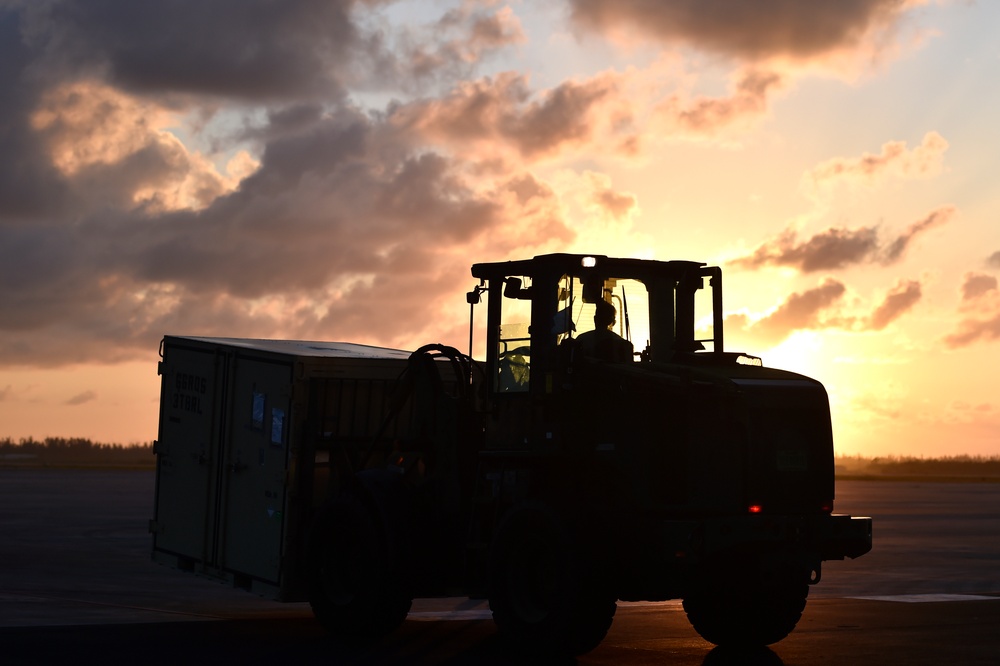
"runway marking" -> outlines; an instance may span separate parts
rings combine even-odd
[[[195,620],[226,620],[226,616],[204,614],[191,611],[183,611],[111,602],[106,602],[65,597],[36,592],[0,591],[0,602],[16,603],[33,602],[53,603],[74,606],[92,607],[116,610],[177,616]],[[30,618],[24,626],[48,626],[51,621],[56,625],[65,624],[76,624],[76,621],[63,622],[58,618],[51,620],[47,620],[43,618]],[[7,624],[0,620],[0,627],[11,626],[23,626],[18,623],[12,624]]]
[[[470,609],[411,611],[406,619],[416,621],[475,621],[492,619],[492,612],[487,608],[472,608]],[[670,600],[658,602],[624,602],[620,600],[617,604],[618,608],[656,608],[664,610],[682,610],[682,600]]]
[[[1000,600],[1000,597],[994,596],[967,594],[950,594],[944,593],[936,594],[930,593],[920,594],[880,595],[870,596],[856,596],[846,597],[851,599],[885,601],[907,603],[928,603],[958,601],[995,600]]]
[[[486,620],[492,619],[492,612],[488,609],[425,611],[410,612],[407,617],[408,620],[421,621],[441,621]]]

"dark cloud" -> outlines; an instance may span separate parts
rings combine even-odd
[[[491,53],[524,39],[519,23],[510,11],[467,6],[396,34],[375,13],[387,0],[215,0],[208,2],[189,0],[144,4],[120,0],[93,0],[83,3],[66,0],[50,0],[43,3],[25,3],[21,13],[9,12],[19,24],[24,44],[35,53],[34,74],[57,79],[100,77],[118,88],[143,95],[183,95],[261,103],[308,99],[328,102],[343,99],[349,89],[378,90],[413,89],[418,81],[434,82],[441,76],[468,74],[475,65]]]
[[[923,219],[911,225],[902,233],[886,244],[880,243],[878,227],[840,228],[829,228],[800,243],[795,230],[786,230],[777,237],[761,244],[750,255],[732,260],[731,265],[742,268],[757,268],[768,265],[792,266],[806,273],[824,270],[832,270],[865,263],[877,263],[888,265],[898,262],[903,257],[915,238],[927,230],[946,223],[953,217],[956,211],[951,205],[935,210]]]
[[[863,227],[856,229],[831,228],[817,234],[803,242],[799,242],[797,233],[789,229],[777,237],[762,244],[751,255],[731,261],[732,265],[743,268],[756,268],[767,265],[778,265],[793,266],[804,272],[837,269],[867,261],[878,252],[878,233],[875,227]]]
[[[164,333],[341,339],[396,345],[439,339],[442,331],[466,330],[466,322],[441,317],[451,303],[462,313],[470,264],[564,245],[574,238],[553,192],[534,177],[504,166],[487,178],[462,156],[433,150],[419,131],[399,126],[392,114],[365,113],[345,101],[346,87],[393,89],[413,71],[399,36],[386,33],[370,10],[377,2],[176,2],[147,7],[107,0],[80,3],[56,2],[5,4],[0,11],[0,151],[0,365],[55,366],[68,363],[149,357]],[[582,133],[581,115],[599,90],[567,86],[524,104],[520,114],[508,117],[511,141],[527,150],[537,140],[545,151]],[[448,19],[448,39],[435,64],[444,73],[457,62],[466,71],[489,52],[519,39],[516,19],[495,10],[466,10]],[[181,113],[199,123],[222,111],[229,113],[228,127],[212,139],[221,156],[253,144],[256,157],[241,181],[175,136]]]
[[[3,92],[0,96],[0,155],[4,156],[0,161],[0,219],[5,218],[23,223],[57,209],[66,198],[65,183],[45,154],[43,143],[32,130],[29,114],[43,89],[38,80],[25,74],[33,62],[33,53],[24,43],[19,13],[0,6],[0,88]]]
[[[600,0],[570,0],[573,17],[578,24],[588,29],[605,32],[625,26],[666,43],[682,42],[701,49],[747,58],[782,56],[803,59],[858,45],[869,32],[890,26],[907,7],[908,3],[897,0],[845,0],[838,2],[790,2],[786,0],[766,0],[755,2],[739,0],[619,0],[615,2]]]
[[[261,1],[221,0],[210,2],[187,0],[148,4],[108,0],[94,0],[83,3],[58,0],[44,3],[27,3],[22,17],[28,44],[40,53],[39,64],[67,78],[100,71],[119,88],[145,93],[187,93],[260,100],[307,96],[329,98],[334,91],[342,90],[343,65],[353,52],[369,48],[351,18],[352,0],[294,0],[278,3]]]
[[[880,331],[911,309],[920,300],[922,293],[920,282],[912,280],[899,282],[887,295],[883,302],[873,312],[867,326],[872,330]]]
[[[987,265],[994,268],[1000,268],[1000,251],[997,251],[990,255],[990,256],[987,260]]]
[[[266,141],[259,169],[235,191],[198,210],[157,211],[123,204],[132,185],[124,175],[129,165],[138,173],[133,157],[107,167],[121,170],[112,207],[91,207],[88,214],[31,226],[0,226],[0,311],[6,313],[0,325],[0,363],[58,364],[86,358],[123,359],[153,348],[163,333],[306,337],[407,342],[426,328],[430,336],[440,329],[429,314],[448,302],[457,286],[469,281],[469,263],[573,239],[551,190],[528,174],[514,177],[486,190],[473,190],[462,178],[462,163],[432,152],[414,153],[396,142],[395,128],[348,108],[323,114],[302,113],[296,122],[286,122]],[[74,177],[95,179],[86,169]]]

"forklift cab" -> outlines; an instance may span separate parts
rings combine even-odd
[[[614,364],[667,363],[692,354],[723,354],[721,269],[696,262],[617,259],[599,255],[551,254],[520,261],[474,264],[471,272],[481,283],[468,295],[474,311],[482,293],[487,293],[486,361],[488,399],[494,414],[510,409],[512,404],[523,403],[521,419],[538,420],[530,413],[559,394],[564,378],[582,363]],[[587,353],[587,339],[600,338],[614,353]],[[536,433],[544,440],[552,436],[550,431]],[[613,310],[614,323],[609,328],[607,315]]]

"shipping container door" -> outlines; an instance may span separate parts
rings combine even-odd
[[[290,423],[291,385],[291,363],[287,360],[271,360],[237,355],[234,360],[231,420],[224,478],[222,541],[220,548],[220,564],[223,569],[275,584],[279,583],[285,510],[285,482]]]
[[[154,550],[202,562],[210,562],[215,549],[214,530],[217,508],[216,491],[222,406],[225,389],[225,356],[210,349],[183,346],[173,343],[166,346],[161,368],[161,403],[159,433],[156,449],[157,457],[155,513],[153,530]]]

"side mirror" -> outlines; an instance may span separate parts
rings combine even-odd
[[[523,300],[529,300],[533,297],[531,287],[526,289],[522,287],[523,283],[520,278],[512,277],[505,278],[504,297],[509,298]]]

